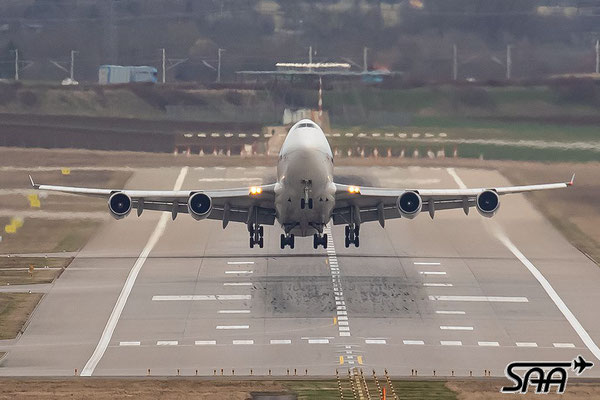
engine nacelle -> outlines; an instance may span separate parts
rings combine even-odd
[[[476,207],[478,211],[482,216],[490,218],[494,216],[498,210],[500,205],[499,196],[495,191],[491,190],[485,190],[478,195],[476,199]]]
[[[112,216],[116,219],[121,219],[127,216],[131,212],[132,206],[132,202],[131,198],[127,194],[120,192],[115,192],[110,196],[108,200],[108,204],[109,210]]]
[[[212,202],[211,198],[207,195],[203,193],[194,193],[189,197],[188,202],[188,212],[194,219],[199,220],[207,218],[210,213],[212,209]]]
[[[422,200],[419,194],[415,192],[408,191],[399,196],[397,200],[397,206],[402,217],[412,219],[418,215],[421,211],[422,207]]]

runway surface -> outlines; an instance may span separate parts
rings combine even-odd
[[[249,249],[246,226],[233,223],[224,231],[219,221],[198,221],[181,214],[174,223],[168,214],[145,212],[142,216],[107,222],[44,296],[22,337],[0,345],[0,351],[10,352],[0,365],[0,375],[73,375],[75,368],[84,375],[146,375],[149,368],[152,375],[201,375],[226,374],[283,375],[296,369],[298,375],[333,375],[336,368],[356,367],[386,369],[393,375],[410,375],[416,369],[420,376],[442,375],[483,376],[485,369],[500,377],[507,363],[517,360],[570,360],[579,354],[597,363],[595,346],[600,340],[600,323],[596,311],[600,303],[600,269],[570,244],[520,195],[503,198],[499,214],[489,221],[473,211],[466,217],[460,209],[437,213],[433,222],[425,212],[413,220],[388,220],[384,230],[376,222],[361,226],[361,248],[344,248],[343,225],[331,228],[329,249],[312,249],[312,238],[297,238],[295,250],[279,248],[280,227],[265,227],[265,249]],[[376,185],[394,187],[442,187],[507,185],[506,179],[494,171],[435,168],[337,168],[336,172],[347,180],[359,175]],[[146,169],[136,172],[127,187],[156,189],[246,186],[248,181],[274,176],[271,168]],[[600,376],[600,367],[585,373],[585,377]]]

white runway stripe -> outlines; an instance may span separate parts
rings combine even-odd
[[[424,345],[424,341],[420,340],[403,340],[403,343],[406,345]]]
[[[137,341],[121,341],[120,343],[119,341],[119,346],[140,346],[141,342]]]
[[[439,265],[442,263],[438,262],[415,262],[412,264],[417,265]]]
[[[270,344],[291,344],[291,340],[289,339],[272,339],[271,341],[270,339]]]
[[[462,346],[462,342],[460,341],[440,341],[440,344],[443,346]]]
[[[196,342],[195,340],[195,345],[216,345],[216,340],[197,340]]]
[[[448,273],[441,271],[420,271],[419,273],[423,275],[445,275]]]
[[[252,286],[252,282],[227,282],[222,285],[226,286]]]
[[[440,326],[440,329],[443,330],[456,330],[471,331],[475,329],[471,326]]]
[[[178,345],[178,341],[171,341],[163,340],[161,341],[157,341],[156,345],[159,346],[176,346]]]
[[[439,310],[435,312],[437,313],[435,314],[453,315],[462,315],[466,314],[465,311],[461,311],[455,310],[457,311],[449,310]]]
[[[308,343],[311,344],[329,344],[329,339],[308,339]]]
[[[553,343],[553,346],[556,348],[573,348],[576,346],[572,343]]]
[[[386,344],[386,340],[384,339],[365,339],[365,343],[368,344]]]
[[[225,274],[253,274],[254,271],[252,270],[228,270],[230,271],[225,271]]]
[[[423,286],[430,287],[451,287],[454,285],[450,283],[424,283]]]
[[[478,344],[479,346],[486,347],[498,347],[499,345],[499,343],[498,342],[490,341],[479,341]]]
[[[530,272],[537,280],[576,332],[588,349],[593,353],[596,358],[600,360],[600,349],[593,340],[578,320],[544,276],[504,234],[498,231],[496,234],[497,237]]]
[[[236,330],[249,329],[249,325],[219,325],[215,327],[218,330]]]
[[[155,228],[139,256],[130,271],[100,338],[99,342],[90,358],[86,363],[81,372],[80,376],[91,376],[104,354],[111,340],[115,329],[137,277],[149,254],[165,231],[167,222],[170,217],[169,213],[163,213],[160,218]],[[183,167],[180,171],[175,183],[173,190],[180,190],[188,172],[188,167]]]
[[[217,295],[161,295],[153,296],[152,299],[154,301],[208,301],[241,300],[251,300],[251,295],[231,295],[219,294]]]
[[[516,342],[516,346],[519,347],[538,347],[537,343],[533,342]]]
[[[221,314],[246,314],[250,313],[250,310],[219,310],[218,313]]]
[[[436,296],[429,296],[429,300],[438,301],[453,301],[476,302],[510,302],[525,303],[529,300],[525,297],[496,296],[463,296],[441,295]]]
[[[230,261],[226,263],[229,265],[252,265],[256,263],[253,261]]]
[[[234,340],[231,342],[235,345],[252,345],[254,344],[254,340]]]

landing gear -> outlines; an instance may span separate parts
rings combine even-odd
[[[284,249],[288,244],[292,250],[293,248],[294,250],[294,238],[295,238],[293,234],[281,234],[280,239],[280,245],[281,249]]]
[[[350,225],[346,225],[345,228],[345,246],[347,249],[350,245],[354,243],[355,247],[359,247],[359,235],[360,227],[361,226],[352,224]]]
[[[263,226],[256,224],[251,225],[251,226],[249,230],[250,236],[249,245],[250,243],[250,248],[254,248],[254,245],[258,245],[261,249],[264,245],[264,240],[263,236],[264,234],[264,230]]]
[[[307,201],[305,198],[301,198],[300,201],[300,205],[301,209],[305,209],[308,204],[308,208],[311,209],[313,208],[313,199],[311,198],[310,197]]]
[[[325,250],[327,247],[327,238],[328,238],[327,234],[319,235],[321,234],[314,234],[313,237],[313,245],[314,249],[317,249],[321,244]]]

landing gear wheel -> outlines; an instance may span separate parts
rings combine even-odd
[[[300,203],[300,205],[301,209],[305,209],[306,205],[306,202],[304,198],[301,198]]]
[[[264,228],[262,225],[258,227],[258,233],[261,238],[263,237],[264,232]]]
[[[293,234],[291,236],[290,234],[290,239],[289,244],[291,249],[294,249],[295,237]]]
[[[280,248],[283,249],[285,248],[286,244],[286,238],[284,234],[281,234],[280,237]]]
[[[357,247],[358,249],[359,245],[359,236],[357,235],[354,240],[355,247]]]
[[[311,198],[309,199],[308,200],[308,207],[309,209],[313,209],[313,199]]]
[[[347,224],[345,227],[345,235],[348,239],[349,237],[350,228]],[[346,247],[348,247],[347,245]]]
[[[259,247],[262,248],[263,248],[264,242],[262,235],[258,242]]]
[[[253,237],[250,237],[250,248],[254,248],[254,243],[255,245]]]
[[[322,242],[324,249],[327,249],[328,240],[328,236],[329,235],[325,234],[323,236],[323,242]]]
[[[345,238],[345,247],[348,248],[349,248],[350,242],[349,238],[347,235]]]
[[[319,238],[317,234],[314,234],[313,237],[313,248],[316,249],[318,248],[319,244]]]

